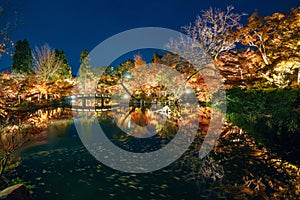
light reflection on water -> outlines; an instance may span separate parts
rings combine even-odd
[[[34,191],[35,199],[51,200],[66,199],[72,199],[76,200],[87,199],[194,199],[198,198],[199,192],[194,181],[188,181],[191,171],[182,159],[161,170],[144,174],[132,174],[120,172],[107,167],[98,161],[85,149],[78,136],[73,123],[68,120],[56,120],[54,124],[49,126],[47,130],[47,136],[42,139],[43,142],[37,140],[21,151],[19,155],[22,157],[22,163],[18,168],[19,176],[26,181],[29,181],[37,187]],[[172,118],[163,117],[165,121],[164,126],[158,124],[160,119],[151,109],[158,109],[154,107],[149,109],[135,108],[125,120],[126,116],[116,116],[112,112],[100,113],[96,116],[108,137],[116,144],[131,151],[153,151],[168,143],[177,131],[176,117]],[[138,138],[126,135],[118,127],[122,122],[126,129],[134,127],[128,126],[129,120],[134,124],[149,126],[149,124],[157,124],[156,128],[160,134],[154,137],[146,138]],[[120,119],[117,121],[113,119]]]
[[[153,198],[160,199],[168,198],[179,199],[184,199],[195,194],[192,185],[186,184],[182,176],[184,173],[178,168],[171,167],[154,173],[144,174],[129,174],[113,170],[103,165],[91,156],[83,146],[80,141],[72,124],[67,134],[57,140],[52,140],[45,144],[28,149],[21,154],[23,161],[18,170],[24,180],[31,180],[38,188],[34,191],[37,199],[123,199],[149,199]]]

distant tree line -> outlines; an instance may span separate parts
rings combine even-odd
[[[19,73],[27,75],[36,74],[39,80],[47,81],[52,80],[60,79],[71,78],[72,76],[71,68],[67,61],[66,56],[63,50],[51,49],[49,45],[46,44],[40,48],[36,46],[35,50],[31,50],[30,44],[27,39],[17,41],[12,59],[12,71],[15,73]]]

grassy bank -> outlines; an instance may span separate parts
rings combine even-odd
[[[295,153],[296,150],[299,154],[300,138],[300,87],[293,87],[295,88],[277,89],[254,89],[248,90],[239,88],[235,88],[227,90],[227,118],[235,125],[243,129],[253,136],[258,142],[262,143],[268,147],[275,148],[284,148],[283,151],[287,151]]]

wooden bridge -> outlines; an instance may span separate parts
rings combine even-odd
[[[76,95],[69,96],[66,100],[66,106],[71,108],[72,110],[77,111],[86,111],[84,112],[93,111],[97,111],[101,112],[102,111],[106,111],[111,110],[112,105],[113,107],[111,100],[111,94],[74,94]]]
[[[107,93],[102,93],[104,94],[75,94],[71,96],[69,96],[66,100],[66,107],[68,107],[75,111],[93,112],[95,111],[99,112],[110,111],[113,107],[118,106],[122,106],[124,103],[124,106],[128,106],[128,99],[122,101],[122,99],[120,96],[120,101],[117,102],[119,103],[113,103],[112,100],[112,95]],[[159,98],[154,97],[150,98],[150,97],[146,99],[140,98],[131,99],[129,105],[129,106],[140,107],[148,106],[152,104],[161,104],[162,106],[171,105],[177,105],[180,103],[177,101],[175,101],[173,97],[169,97]],[[197,102],[201,105],[206,105],[206,102]]]
[[[107,111],[111,110],[112,107],[117,106],[121,106],[122,104],[122,98],[119,99],[121,100],[117,103],[113,103],[111,97],[113,96],[110,94],[76,94],[67,98],[66,103],[67,107],[69,107],[73,110],[78,111],[87,111],[85,112],[92,111]],[[159,103],[165,105],[174,105],[174,101],[173,98],[165,98],[163,102],[158,99],[160,98],[147,98],[149,99],[135,98],[137,99],[132,99],[130,102],[130,106],[133,106],[140,107],[152,104],[156,104]],[[127,101],[124,101],[124,105],[129,103],[127,98]]]

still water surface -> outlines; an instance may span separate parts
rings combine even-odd
[[[176,162],[165,168],[154,172],[142,174],[134,174],[117,171],[106,166],[95,159],[86,149],[79,138],[74,124],[70,123],[67,128],[52,127],[47,131],[49,132],[42,145],[33,145],[20,152],[22,163],[18,168],[19,176],[25,181],[29,181],[37,187],[33,191],[35,200],[82,200],[131,199],[129,200],[138,199],[200,199],[196,182],[188,180],[189,174],[188,166],[185,166]],[[112,124],[106,126],[106,129],[111,130],[112,133],[117,131],[116,127]],[[113,141],[114,136],[110,137]],[[131,144],[129,139],[128,144]],[[117,143],[121,141],[114,141]]]

